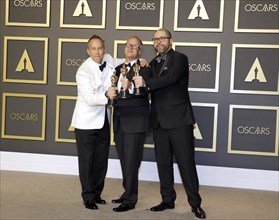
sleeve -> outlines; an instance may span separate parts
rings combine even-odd
[[[185,78],[185,77],[189,78],[189,70],[188,57],[183,54],[180,53],[170,59],[167,64],[163,73],[160,77],[153,77],[146,80],[145,83],[149,90],[154,90],[170,86]]]
[[[114,58],[109,54],[105,54],[103,60],[107,62],[113,67],[114,67],[114,68],[118,66],[124,62],[125,62],[125,59],[123,58]]]

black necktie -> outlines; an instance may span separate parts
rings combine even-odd
[[[155,59],[159,64],[161,61],[165,61],[167,56],[167,54],[163,54],[165,55],[160,55],[155,58]]]
[[[103,64],[99,66],[100,71],[104,71],[103,70],[106,66],[106,62],[103,63]]]

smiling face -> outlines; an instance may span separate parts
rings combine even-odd
[[[172,46],[173,41],[172,40],[168,33],[163,30],[159,30],[155,32],[153,37],[154,49],[155,49],[157,53],[162,54],[166,53]]]
[[[93,60],[97,63],[101,64],[105,53],[105,48],[104,44],[102,40],[97,38],[93,38],[95,39],[91,39],[88,43],[87,52],[88,54],[91,58]]]
[[[126,61],[126,62],[130,63],[130,62],[135,60],[139,58],[141,54],[142,49],[141,51],[142,44],[141,42],[138,38],[134,37],[130,37],[125,44],[124,53]]]

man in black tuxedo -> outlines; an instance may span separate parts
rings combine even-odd
[[[132,81],[136,71],[135,66],[140,68],[139,73],[144,79],[151,77],[152,72],[150,67],[141,67],[139,58],[142,50],[142,42],[138,37],[134,36],[128,39],[124,47],[125,62],[116,68],[116,75],[119,79],[117,85],[120,92],[120,96],[117,100],[117,105],[114,109],[113,118],[113,124],[114,138],[121,165],[123,180],[122,184],[125,191],[120,197],[120,198],[112,200],[112,203],[121,203],[118,207],[113,208],[113,211],[118,212],[122,212],[134,209],[138,199],[138,176],[139,168],[141,163],[146,133],[150,128],[150,110],[148,94],[144,90],[144,93],[139,95],[134,95],[135,87]],[[115,88],[111,87],[108,91],[108,97],[114,96],[113,95]],[[121,98],[121,91],[125,90],[129,93],[126,98]],[[126,78],[120,73],[126,69],[127,73]]]
[[[150,211],[162,211],[166,209],[171,209],[175,208],[176,193],[174,187],[173,164],[173,156],[178,165],[184,187],[188,197],[188,201],[196,217],[201,218],[206,218],[206,213],[201,207],[201,198],[199,194],[199,184],[194,157],[194,146],[193,125],[195,121],[188,91],[189,68],[187,56],[172,49],[172,37],[170,32],[165,29],[159,29],[154,34],[153,43],[158,55],[149,63],[153,70],[153,77],[145,80],[141,77],[134,77],[136,85],[145,86],[151,93],[151,115],[156,157],[160,181],[160,190],[162,197],[162,202],[158,205],[151,208]]]

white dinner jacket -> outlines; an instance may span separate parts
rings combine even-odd
[[[98,129],[102,128],[104,124],[105,116],[106,105],[108,100],[105,94],[107,90],[111,85],[111,77],[113,73],[115,66],[120,65],[123,61],[123,59],[113,59],[109,54],[105,54],[102,62],[106,61],[106,66],[101,72],[99,68],[99,64],[95,62],[89,57],[85,61],[79,68],[76,75],[77,89],[78,94],[76,103],[72,119],[71,126],[80,129]],[[110,112],[107,113],[110,115]]]

